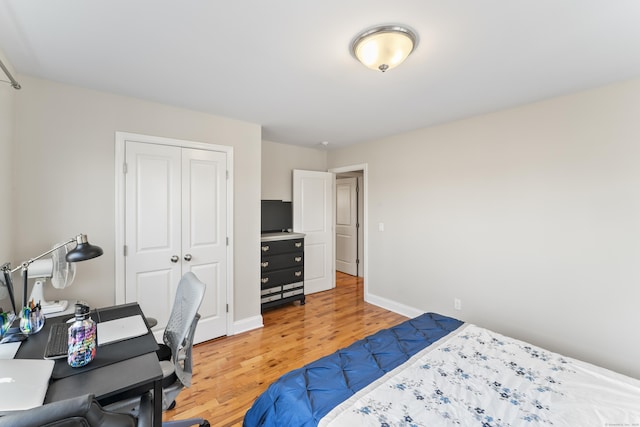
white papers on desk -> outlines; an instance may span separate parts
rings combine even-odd
[[[16,342],[13,342],[0,344],[0,360],[5,359],[13,359],[19,348],[21,343],[20,341]]]
[[[54,365],[54,360],[26,359],[13,359],[0,361],[0,411],[19,410],[23,410],[33,408],[43,404],[49,381]]]
[[[141,315],[136,315],[134,316],[126,317],[99,323],[97,325],[97,336],[98,346],[100,346],[140,336],[147,333],[148,329]]]

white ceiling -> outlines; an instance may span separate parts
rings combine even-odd
[[[18,73],[164,103],[261,124],[265,140],[314,147],[327,140],[330,148],[369,140],[640,76],[640,0],[321,0],[243,0],[227,1],[203,0],[1,0],[0,5],[0,48]],[[419,46],[402,66],[383,74],[365,68],[351,57],[348,46],[357,32],[377,24],[405,24],[419,33]]]

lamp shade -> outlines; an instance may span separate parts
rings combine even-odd
[[[73,249],[67,253],[65,258],[67,262],[77,262],[91,259],[103,255],[103,250],[98,246],[92,245],[88,242],[86,234],[81,234],[76,237],[77,246]]]
[[[394,68],[404,61],[411,53],[414,50],[417,43],[417,38],[414,32],[404,27],[398,26],[380,26],[365,31],[359,34],[352,43],[351,48],[352,54],[366,67],[384,72]]]

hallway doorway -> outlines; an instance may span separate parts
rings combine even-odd
[[[339,179],[346,178],[356,178],[358,183],[357,198],[357,233],[357,239],[351,239],[352,250],[355,254],[357,262],[357,269],[353,275],[355,277],[359,277],[362,281],[363,297],[365,301],[368,299],[368,215],[368,179],[367,164],[357,164],[338,168],[329,169],[329,171],[335,174],[337,184]],[[338,239],[337,232],[334,240],[336,247],[336,254],[338,253]],[[338,266],[339,262],[336,255],[336,273],[338,272]],[[340,231],[338,224],[336,222],[336,232]],[[336,190],[333,194],[337,193],[338,188],[336,183]],[[336,211],[336,218],[338,217]],[[353,249],[356,245],[358,247]]]
[[[363,187],[362,178],[362,172],[355,172],[351,173],[336,175],[335,206],[336,211],[335,220],[335,238],[336,270],[350,275],[363,277],[361,265],[363,250],[363,243],[361,227],[363,220],[363,204],[361,188]]]

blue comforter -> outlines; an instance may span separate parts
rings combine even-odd
[[[382,330],[330,355],[317,360],[303,367],[287,373],[269,387],[254,403],[245,416],[244,427],[265,426],[281,427],[286,426],[316,426],[321,419],[336,406],[373,381],[402,364],[418,352],[462,325],[461,321],[434,313],[426,313],[391,328]]]

